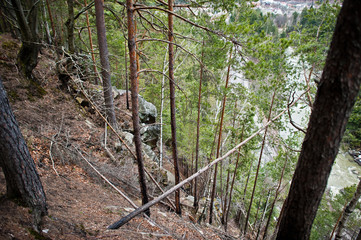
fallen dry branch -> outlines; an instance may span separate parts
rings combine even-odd
[[[135,208],[137,208],[137,205],[130,199],[120,190],[113,184],[102,174],[90,163],[88,159],[84,157],[84,156],[79,149],[75,148],[74,148],[79,154],[86,163],[102,178],[114,189],[126,200]]]
[[[80,150],[74,147],[74,148],[79,154],[86,163],[102,178],[114,189],[135,208],[137,208],[137,205],[129,198],[119,189],[113,184],[102,174],[94,167],[92,163],[90,163],[88,159],[84,157]],[[144,215],[149,222],[154,225],[158,227],[164,231],[167,235],[171,235],[177,239],[179,238],[173,234],[169,233],[170,232],[163,227],[158,224],[153,220],[145,214]]]
[[[205,172],[219,162],[225,159],[232,154],[237,151],[237,149],[244,145],[252,139],[266,128],[273,122],[283,115],[287,110],[300,100],[302,96],[307,93],[308,89],[307,91],[300,95],[300,96],[297,100],[290,104],[281,112],[269,121],[262,127],[260,128],[254,133],[249,137],[237,145],[223,156],[218,158],[214,160],[206,166],[194,174],[171,188],[163,194],[144,205],[140,207],[118,221],[108,226],[108,229],[117,229],[122,226],[133,218],[138,215],[165,198],[169,195],[197,177]]]

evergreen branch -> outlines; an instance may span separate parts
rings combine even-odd
[[[194,26],[204,30],[208,32],[210,32],[223,38],[231,42],[236,45],[243,47],[243,44],[239,42],[239,41],[232,37],[228,36],[224,33],[198,24],[189,20],[182,16],[177,14],[172,11],[158,7],[150,6],[140,6],[142,7],[137,7],[133,8],[134,11],[145,10],[149,10],[153,9],[154,10],[158,10],[163,11],[176,17]]]

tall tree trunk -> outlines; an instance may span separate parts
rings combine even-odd
[[[33,79],[32,71],[36,66],[38,62],[38,55],[40,48],[38,36],[38,4],[40,3],[33,0],[24,1],[16,0],[11,0],[17,19],[18,26],[20,30],[22,42],[22,45],[18,54],[17,59],[17,63],[21,72],[25,77],[29,79]]]
[[[246,195],[249,181],[251,174],[253,166],[253,162],[252,160],[250,168],[248,172],[246,181],[243,193],[243,199],[242,199],[244,203]]]
[[[94,51],[92,38],[92,34],[89,21],[89,15],[87,10],[86,13],[86,19],[88,34],[90,50],[91,50],[91,55],[93,63],[93,71],[94,69],[95,78],[94,82],[97,86],[98,82],[98,73],[96,63]],[[87,4],[87,0],[84,0],[84,5],[86,8]]]
[[[134,141],[136,149],[137,164],[138,166],[139,180],[142,197],[142,205],[146,204],[149,201],[147,193],[146,181],[144,171],[144,166],[143,162],[141,146],[140,127],[139,121],[138,98],[138,92],[139,90],[137,82],[137,76],[136,49],[136,34],[135,29],[134,8],[132,0],[127,0],[127,10],[128,32],[128,44],[129,52],[130,68],[130,72],[129,76],[131,84],[131,90],[132,112],[133,123],[134,135]],[[150,216],[150,210],[148,209],[145,211],[148,216]]]
[[[168,27],[169,33],[168,31],[169,51],[169,76],[170,98],[171,124],[172,140],[172,145],[174,166],[175,184],[177,185],[179,182],[180,176],[179,178],[178,159],[177,145],[176,130],[175,103],[175,99],[174,68],[173,34],[173,15],[169,13],[168,16]],[[180,190],[178,189],[175,193],[175,198],[176,212],[181,215],[180,198]],[[173,0],[168,0],[168,10],[172,12],[174,3]]]
[[[130,107],[129,109],[129,99],[128,88],[129,90],[128,81],[128,66],[127,53],[126,49],[127,49],[126,45],[127,45],[126,41],[124,40],[125,47],[124,54],[124,58],[125,74],[125,80],[126,96],[126,107],[129,111]]]
[[[361,193],[361,180],[360,180],[355,193],[353,197],[347,206],[344,211],[341,219],[339,222],[336,234],[336,238],[334,239],[342,239],[344,229],[349,217],[353,212],[359,199],[360,199]]]
[[[307,132],[303,143],[301,153],[296,168],[288,197],[285,202],[284,210],[280,218],[279,230],[277,235],[277,239],[308,239],[310,234],[313,221],[326,186],[329,175],[333,164],[353,106],[356,100],[360,86],[361,80],[361,30],[360,26],[361,18],[361,1],[355,0],[344,0],[336,25],[331,45],[313,106],[313,110],[310,118]]]
[[[96,22],[99,51],[102,70],[101,73],[103,80],[103,89],[105,104],[107,118],[109,122],[113,127],[117,128],[117,124],[115,116],[112,88],[111,84],[110,65],[109,61],[106,34],[104,15],[104,9],[102,0],[95,0]]]
[[[199,86],[198,103],[197,122],[196,142],[195,159],[195,172],[199,171],[198,170],[199,158],[199,145],[200,125],[200,120],[201,100],[202,86],[203,74],[203,70],[204,46],[204,39],[202,45],[201,61],[202,63],[200,67],[200,73]],[[195,178],[194,183],[194,201],[193,205],[195,209],[198,209],[198,201],[199,201],[198,197],[197,182],[197,178]]]
[[[234,170],[231,184],[230,193],[228,202],[228,206],[226,212],[224,228],[225,228],[225,231],[227,231],[228,219],[229,213],[231,206],[232,197],[235,180],[237,173],[239,163],[240,155],[240,151],[241,149],[239,148],[237,153],[237,157],[236,161],[235,170]],[[241,143],[243,140],[245,124],[244,123],[242,127],[241,140],[240,139]]]
[[[217,165],[219,164],[215,164],[214,172],[212,189],[210,205],[209,220],[209,224],[212,224],[213,210],[214,201],[216,189],[217,175]],[[223,100],[222,110],[220,123],[218,139],[218,144],[217,149],[216,158],[218,158],[220,153],[221,139],[222,134],[223,122],[225,107],[227,97],[225,92],[225,94]],[[227,91],[228,86],[231,63],[232,53],[232,47],[231,49],[229,59],[229,65],[228,65],[226,81],[225,88]]]
[[[229,159],[227,174],[226,189],[226,193],[224,198],[223,209],[223,214],[221,220],[221,222],[224,226],[226,232],[227,227],[225,226],[227,225],[226,221],[227,209],[228,193],[230,177],[230,171],[229,167],[231,163],[231,162]],[[233,130],[235,128],[235,124],[237,113],[236,108],[237,110],[237,101],[236,99],[234,109],[234,113],[232,126]],[[236,159],[237,162],[239,159],[240,152],[238,151]],[[242,136],[243,134],[243,129],[242,131]],[[237,163],[236,165],[238,165]],[[236,167],[237,169],[237,166]]]
[[[256,238],[256,240],[258,240],[263,223],[267,209],[269,200],[271,194],[270,193],[271,191],[269,190],[268,192],[267,199],[265,203],[265,204],[264,208],[262,212],[262,216],[258,224],[258,228]],[[256,227],[256,224],[255,225]]]
[[[68,10],[68,19],[65,24],[67,28],[68,47],[69,52],[72,54],[75,52],[74,33],[74,0],[67,0]]]
[[[166,63],[168,52],[168,48],[164,57],[163,66],[163,72],[161,90],[161,99],[160,118],[160,130],[159,149],[159,156],[160,154],[159,161],[159,166],[162,167],[163,163],[163,120],[164,102],[164,95],[165,81],[166,67]]]
[[[56,35],[56,31],[53,18],[50,6],[49,0],[46,0],[47,9],[51,25],[52,30],[52,34],[53,42],[55,42],[55,44],[57,44]]]
[[[279,181],[276,191],[274,199],[272,203],[270,211],[265,228],[264,232],[263,239],[266,239],[267,235],[268,228],[272,217],[274,207],[279,195],[280,191],[279,191],[281,186],[284,174],[284,173],[287,163],[288,158],[286,154],[286,156],[284,164]]]
[[[44,26],[44,33],[45,31],[44,35],[46,38],[48,44],[51,44],[53,40],[53,38],[51,36],[49,27],[47,19],[47,12],[45,8],[45,1],[43,0],[42,3],[42,18]]]
[[[230,173],[230,169],[229,167],[231,163],[230,159],[229,159],[227,172],[227,176],[226,185],[225,194],[223,202],[223,207],[222,211],[223,213],[221,218],[221,222],[224,226],[225,224],[225,218],[226,220],[225,216],[227,211],[227,207],[228,193],[229,189]]]
[[[268,129],[268,127],[266,127],[265,130],[262,143],[260,154],[258,162],[256,174],[253,187],[252,193],[248,210],[245,222],[244,231],[245,234],[247,232],[248,222],[250,215],[253,199],[254,196],[257,183],[259,171],[263,153],[265,143]],[[271,119],[272,110],[274,102],[275,95],[276,93],[276,89],[273,94],[269,111],[268,118],[267,122],[268,121]]]
[[[40,223],[41,217],[47,214],[47,207],[45,194],[33,160],[30,154],[24,139],[21,133],[17,122],[10,107],[3,84],[0,78],[0,165],[2,168],[5,176],[7,188],[7,196],[10,198],[17,198],[33,209],[33,213],[35,217],[36,224]]]

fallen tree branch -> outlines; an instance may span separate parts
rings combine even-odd
[[[194,174],[171,188],[163,194],[144,205],[140,207],[118,221],[108,226],[108,229],[117,229],[122,226],[136,216],[145,211],[172,193],[180,188],[184,185],[200,175],[205,172],[213,166],[219,162],[225,159],[232,154],[237,151],[237,149],[244,145],[252,139],[266,128],[273,122],[283,115],[286,111],[296,103],[308,90],[300,95],[298,99],[291,104],[287,106],[284,110],[269,121],[265,125],[259,129],[249,137],[237,145],[223,156],[218,158],[214,160],[206,166]]]
[[[114,189],[125,199],[135,208],[137,208],[137,205],[130,199],[120,190],[113,184],[103,175],[88,161],[81,152],[80,150],[74,147],[74,148],[79,154],[82,158],[84,160],[85,160],[88,165],[102,178]]]
[[[102,178],[114,189],[125,199],[135,208],[137,208],[137,205],[130,199],[120,190],[113,184],[103,175],[90,163],[88,159],[86,159],[79,149],[78,150],[75,146],[74,148],[79,154],[94,171]],[[148,221],[157,226],[161,229],[167,234],[172,236],[178,239],[178,237],[171,233],[163,227],[158,224],[153,220],[145,214],[143,214],[146,218]]]

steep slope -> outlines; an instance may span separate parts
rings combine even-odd
[[[231,235],[235,236],[238,232],[232,227],[229,235],[213,227],[194,224],[190,219],[191,213],[186,211],[181,218],[164,204],[159,204],[151,209],[152,219],[156,224],[138,216],[120,229],[115,231],[106,230],[107,226],[132,210],[131,205],[123,198],[92,169],[86,161],[87,160],[113,184],[130,197],[135,204],[140,204],[136,166],[131,156],[124,146],[116,148],[117,139],[114,135],[108,132],[108,146],[117,161],[110,160],[104,148],[104,124],[101,118],[95,112],[80,104],[59,79],[56,73],[55,51],[43,48],[39,59],[39,63],[34,72],[40,84],[29,82],[20,77],[15,63],[19,42],[6,35],[0,35],[0,72],[13,109],[36,165],[45,190],[49,207],[49,214],[44,220],[41,234],[36,233],[33,229],[31,215],[28,209],[20,206],[5,197],[6,187],[4,175],[0,169],[0,239],[186,239],[232,239]],[[124,98],[119,98],[116,102],[118,120],[124,128],[130,121],[130,113],[125,109]],[[157,196],[160,192],[148,181],[151,195]],[[149,162],[145,164],[154,170],[155,177],[162,178],[154,168],[154,163]]]

